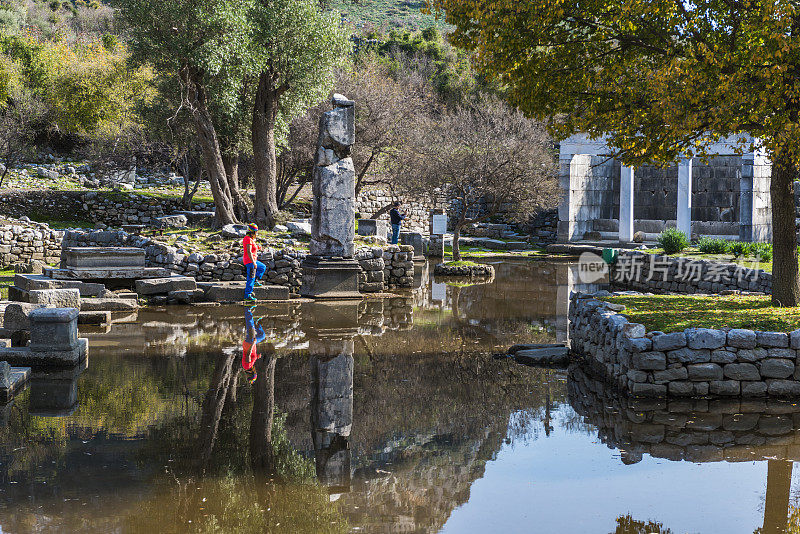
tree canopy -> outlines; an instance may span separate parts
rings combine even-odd
[[[775,249],[773,302],[785,305],[800,304],[794,222],[793,184],[800,162],[800,6],[788,0],[729,2],[702,0],[690,3],[670,0],[580,0],[573,3],[505,0],[436,0],[435,7],[446,12],[446,20],[456,26],[453,41],[471,50],[478,70],[498,81],[506,90],[511,101],[527,113],[547,120],[560,138],[580,130],[595,136],[606,135],[622,161],[629,164],[668,163],[685,156],[704,155],[709,142],[725,137],[734,137],[743,149],[762,148],[773,161],[772,187],[773,239]],[[761,140],[753,147],[745,133]]]

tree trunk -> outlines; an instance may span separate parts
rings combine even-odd
[[[255,208],[255,217],[256,223],[269,229],[274,227],[278,211],[276,192],[277,169],[276,165],[275,124],[279,94],[268,74],[262,73],[259,78],[259,82],[255,97],[251,130],[251,137],[254,156]]]
[[[461,229],[461,225],[455,225],[453,233],[453,240],[452,249],[453,261],[460,261],[461,257],[459,245],[459,241]]]
[[[196,459],[201,470],[205,470],[210,461],[217,435],[220,420],[227,396],[233,367],[234,355],[219,357],[212,375],[209,388],[202,403],[199,438],[196,446],[197,452]]]
[[[235,154],[223,155],[222,159],[226,174],[228,187],[230,191],[234,213],[237,219],[241,221],[247,221],[249,218],[249,209],[247,201],[240,191],[238,170],[239,164],[239,154]]]
[[[202,151],[204,163],[208,175],[216,210],[216,223],[222,225],[238,222],[234,213],[233,203],[227,181],[227,177],[224,166],[217,136],[211,117],[207,110],[201,109],[195,109],[193,115],[195,128]]]
[[[255,362],[257,378],[254,384],[253,399],[253,407],[251,418],[249,437],[250,459],[254,474],[266,476],[275,475],[275,460],[271,434],[274,415],[274,379],[276,359],[273,354],[265,354]]]
[[[798,278],[798,253],[795,223],[794,182],[797,172],[797,166],[790,160],[787,151],[779,151],[773,163],[770,191],[772,210],[773,268],[772,279],[772,305],[792,307],[800,305],[800,282]]]

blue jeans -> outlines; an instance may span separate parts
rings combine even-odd
[[[261,279],[266,270],[266,266],[261,261],[256,261],[255,264],[251,263],[245,265],[246,271],[245,298],[246,299],[250,296],[254,288],[254,283],[256,278]],[[253,270],[255,267],[255,274],[253,274]]]
[[[398,243],[401,224],[393,224],[391,225],[392,229],[392,235],[391,244],[396,244]]]

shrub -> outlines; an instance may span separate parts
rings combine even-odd
[[[747,256],[750,252],[751,248],[749,243],[741,242],[736,242],[730,243],[729,251],[735,258],[739,258],[741,256]]]
[[[754,256],[763,262],[768,262],[772,260],[773,254],[772,245],[769,243],[750,243],[750,254]]]
[[[657,242],[666,254],[672,254],[680,252],[689,246],[689,241],[686,235],[676,228],[666,228],[658,237]]]
[[[698,248],[700,252],[708,254],[723,254],[729,251],[730,241],[723,239],[715,239],[704,237],[698,241]]]

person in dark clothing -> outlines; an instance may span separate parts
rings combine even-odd
[[[399,239],[400,228],[403,220],[407,217],[405,213],[400,214],[399,208],[401,205],[401,201],[395,201],[393,207],[390,211],[390,219],[392,230],[392,235],[391,244],[397,244]]]

